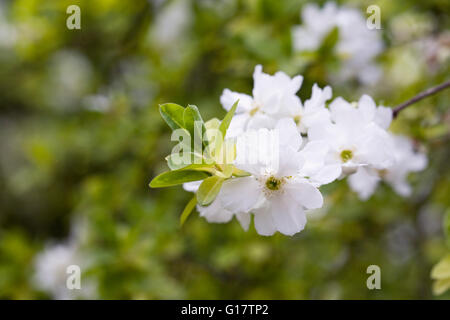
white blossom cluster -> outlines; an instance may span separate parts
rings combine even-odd
[[[366,19],[362,12],[354,8],[344,6],[339,7],[333,2],[328,2],[321,8],[316,4],[306,4],[301,12],[302,24],[294,27],[292,33],[294,50],[299,52],[314,51],[320,47],[325,37],[336,27],[338,31],[338,40],[335,47],[336,54],[343,63],[338,76],[340,80],[347,80],[355,77],[364,84],[374,84],[381,77],[381,71],[374,63],[374,58],[381,53],[383,46],[380,32],[377,30],[370,30],[367,26]]]
[[[262,235],[271,235],[278,231],[286,235],[295,235],[306,226],[306,211],[323,207],[323,197],[318,187],[349,176],[349,185],[363,200],[372,195],[379,181],[383,180],[392,185],[395,191],[404,196],[410,194],[411,190],[406,179],[409,172],[423,170],[427,163],[425,155],[415,152],[411,141],[404,137],[396,136],[387,131],[393,117],[392,109],[382,106],[377,106],[371,97],[364,95],[356,102],[351,103],[339,97],[331,101],[332,89],[328,86],[322,89],[314,84],[311,97],[303,103],[297,95],[303,79],[300,75],[292,78],[282,72],[270,75],[263,72],[259,64],[253,73],[254,87],[251,95],[224,90],[220,99],[224,109],[229,110],[234,102],[240,100],[227,134],[227,139],[236,139],[236,153],[233,165],[251,175],[243,177],[234,177],[225,181],[215,200],[208,206],[196,205],[200,214],[210,222],[223,223],[230,221],[235,216],[246,231],[253,213],[256,231]],[[201,183],[197,181],[183,184],[186,190],[196,192]],[[275,133],[278,138],[277,150],[272,150],[271,138]],[[246,161],[247,154],[259,154],[257,161]],[[263,157],[276,155],[275,162]]]

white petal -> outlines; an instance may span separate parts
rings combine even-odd
[[[284,177],[297,175],[304,164],[304,159],[301,153],[296,151],[289,146],[284,146],[278,151],[280,152],[279,157],[278,167],[273,166],[271,171],[275,174],[280,177]]]
[[[365,200],[369,198],[375,191],[377,186],[380,179],[377,175],[367,169],[363,167],[360,167],[357,172],[349,176],[348,183],[351,189],[357,193],[361,200]]]
[[[197,209],[202,217],[204,217],[208,222],[213,223],[225,223],[229,222],[232,218],[233,217],[233,213],[223,208],[220,201],[219,197],[220,195],[217,197],[215,201],[208,206],[204,207],[203,206],[197,205]]]
[[[305,102],[305,110],[308,111],[315,109],[322,108],[320,107],[325,107],[325,102],[331,98],[332,96],[332,91],[331,87],[327,86],[322,90],[317,84],[314,84],[312,90],[312,94],[310,99]]]
[[[242,227],[245,231],[248,231],[251,219],[251,217],[250,213],[239,213],[235,215],[237,216],[236,217]]]
[[[358,108],[360,111],[365,122],[369,122],[373,120],[374,120],[376,109],[376,105],[372,98],[371,97],[367,95],[363,95],[360,99],[358,103]]]
[[[249,117],[248,123],[246,129],[247,130],[254,130],[264,128],[270,129],[274,128],[275,125],[277,120],[269,115],[260,113],[258,113],[254,115]]]
[[[255,100],[256,100],[260,101],[262,97],[263,97],[268,93],[266,92],[271,92],[273,88],[270,88],[270,77],[269,75],[262,72],[262,66],[260,65],[256,65],[254,70],[253,77],[254,85],[252,93]]]
[[[289,94],[282,97],[280,109],[279,109],[277,114],[281,117],[290,117],[298,114],[302,112],[302,104],[300,99],[297,95],[293,94]]]
[[[237,138],[236,147],[236,157],[234,163],[237,168],[248,172],[258,176],[266,172],[267,167],[271,167],[278,168],[279,160],[279,153],[280,149],[278,135],[274,130],[260,129],[258,130],[251,130],[246,132]]]
[[[428,161],[426,155],[418,153],[417,153],[412,156],[408,158],[408,168],[412,171],[420,171],[426,168]]]
[[[262,192],[258,183],[254,177],[250,176],[251,177],[244,177],[231,179],[224,182],[221,191],[221,195],[220,199],[222,204],[224,208],[232,212],[248,212],[256,207],[260,202],[263,196]]]
[[[183,184],[183,189],[189,192],[195,192],[197,191],[199,187],[202,182],[203,181],[195,181],[191,182],[188,182]]]
[[[245,94],[234,92],[228,89],[224,89],[224,90],[220,98],[220,101],[222,105],[225,110],[229,111],[233,105],[237,100],[239,100],[238,107],[237,105],[236,113],[240,113],[246,111],[250,111],[252,108],[252,102],[253,100],[251,96]]]
[[[235,114],[232,119],[231,121],[228,129],[226,135],[227,138],[233,138],[238,136],[242,134],[246,129],[246,125],[249,119],[249,117],[248,113],[243,113],[241,114]]]
[[[390,183],[396,192],[400,195],[404,197],[407,197],[411,195],[412,191],[411,186],[405,181],[398,181],[394,183]]]
[[[303,157],[305,161],[301,169],[302,174],[306,176],[310,176],[314,174],[322,168],[324,164],[325,158],[329,150],[328,144],[324,141],[319,140],[317,141],[312,141],[308,142],[305,146],[300,152]]]
[[[319,186],[328,184],[339,178],[342,172],[342,168],[341,165],[337,164],[333,164],[329,165],[326,165],[323,167],[316,173],[312,176],[311,175],[311,180],[315,182],[316,186]]]
[[[307,209],[315,209],[319,208],[323,206],[323,199],[322,195],[318,189],[311,184],[307,182],[294,182],[289,183],[285,185],[287,195],[292,199],[298,203],[298,204]]]
[[[392,140],[386,131],[373,123],[371,123],[364,127],[356,142],[357,146],[357,156],[361,163],[369,164],[378,169],[384,169],[392,166],[395,160],[394,155],[395,149]]]
[[[307,128],[309,128],[315,125],[326,125],[326,124],[331,122],[331,117],[330,112],[328,109],[324,108],[318,109],[318,108],[311,112],[306,113],[301,117],[300,122],[300,124],[302,124]]]
[[[279,136],[280,146],[281,147],[289,146],[295,150],[299,150],[302,143],[302,138],[293,119],[289,118],[283,118],[278,121],[275,128],[279,132]]]
[[[275,226],[278,231],[286,235],[291,236],[303,230],[306,223],[306,216],[304,211],[301,206],[298,205],[290,199],[286,199],[286,197],[279,197],[270,200],[270,209]]]
[[[315,125],[308,129],[308,137],[309,141],[311,141],[322,140],[327,142],[332,139],[335,135],[336,131],[336,127],[333,123],[329,123],[325,125]]]
[[[254,210],[254,220],[255,228],[258,234],[265,236],[269,236],[274,234],[276,230],[275,224],[269,206],[262,206],[261,208]]]
[[[387,129],[392,121],[393,117],[393,113],[391,108],[386,107],[382,106],[379,106],[376,111],[375,116],[375,120],[374,120],[376,124],[385,129]]]
[[[331,112],[331,117],[334,122],[338,124],[342,124],[344,125],[348,124],[351,125],[352,123],[352,119],[355,118],[356,114],[355,112],[356,110],[351,104],[341,97],[338,97],[332,101],[329,106],[329,108]]]

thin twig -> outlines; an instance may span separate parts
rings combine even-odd
[[[393,109],[393,114],[394,118],[397,116],[400,111],[412,104],[425,98],[449,87],[450,87],[450,80],[447,81],[435,87],[426,90],[409,100],[397,106]]]

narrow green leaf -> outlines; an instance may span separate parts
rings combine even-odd
[[[223,178],[216,176],[212,176],[205,179],[200,186],[197,192],[197,200],[200,205],[205,206],[206,206],[212,203],[218,194],[220,190],[224,180]]]
[[[197,199],[195,195],[187,204],[184,209],[180,217],[180,226],[184,226],[183,225],[192,212],[195,207],[197,203]]]
[[[153,188],[158,188],[171,186],[178,185],[183,183],[195,181],[202,180],[210,176],[209,174],[203,171],[189,170],[184,168],[179,170],[169,171],[165,172],[157,176],[150,182],[149,186]]]
[[[335,26],[325,37],[323,40],[321,45],[318,51],[323,55],[329,54],[333,52],[333,50],[339,39],[339,29]]]
[[[160,105],[160,113],[162,117],[166,122],[172,130],[181,129],[179,128],[184,128],[184,122],[183,117],[185,109],[181,106],[173,103],[168,103]]]
[[[220,122],[219,130],[222,134],[224,140],[226,135],[226,134],[232,119],[234,115],[239,102],[239,100],[237,100],[233,105],[232,107],[225,116],[221,123]]]

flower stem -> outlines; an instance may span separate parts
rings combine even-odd
[[[450,87],[450,80],[447,81],[435,87],[430,88],[420,93],[414,97],[407,101],[397,106],[393,109],[393,114],[394,118],[397,117],[398,113],[410,105],[427,97],[447,88]]]

